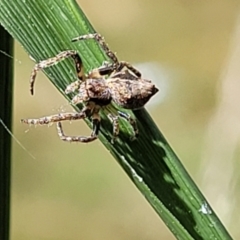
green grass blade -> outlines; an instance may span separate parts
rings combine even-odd
[[[6,55],[12,56],[13,52],[13,39],[9,34],[4,28],[0,26],[0,34],[1,38],[0,43],[0,49],[6,54],[0,54],[0,64],[1,68],[0,85],[0,227],[0,240],[8,240],[9,238],[10,200],[10,184],[11,162],[11,137],[5,127],[5,126],[9,129],[11,129],[12,123],[12,115],[13,85],[13,60]]]
[[[140,132],[140,136],[138,140],[132,142],[128,139],[131,134],[131,129],[127,123],[121,121],[121,132],[119,138],[113,146],[111,143],[112,131],[112,127],[104,114],[100,115],[103,117],[101,133],[99,137],[102,142],[123,168],[138,188],[177,238],[185,240],[192,239],[232,239],[224,227],[192,180],[167,142],[145,109],[130,112],[137,118]],[[16,1],[0,0],[0,22],[23,46],[30,55],[37,61],[51,57],[63,50],[70,49],[74,49],[78,50],[82,57],[87,71],[101,65],[106,58],[96,42],[92,40],[75,43],[69,41],[74,37],[95,31],[74,0],[20,0]],[[45,70],[45,72],[54,85],[58,88],[64,96],[64,89],[68,84],[76,79],[72,62],[69,59],[59,64]]]

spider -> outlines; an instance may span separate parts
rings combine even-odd
[[[34,90],[34,85],[36,77],[38,71],[51,66],[67,58],[71,57],[74,62],[78,79],[66,87],[65,92],[66,94],[77,91],[71,102],[74,104],[83,103],[84,106],[80,112],[61,113],[54,115],[47,116],[35,119],[22,119],[21,121],[26,124],[41,125],[48,124],[56,122],[58,134],[63,141],[74,142],[90,142],[96,140],[99,133],[101,120],[99,113],[102,108],[108,106],[112,101],[122,108],[127,109],[137,109],[143,107],[153,95],[159,91],[151,81],[141,78],[141,73],[129,63],[124,61],[118,61],[116,56],[108,47],[102,36],[97,33],[80,36],[72,39],[72,42],[89,39],[95,39],[100,45],[112,62],[105,62],[98,68],[94,69],[85,75],[83,70],[83,66],[81,58],[77,51],[73,50],[69,50],[61,52],[54,57],[42,61],[36,64],[32,72],[30,80],[30,91],[33,96]],[[91,118],[93,126],[92,132],[90,136],[66,136],[63,131],[61,122],[67,120],[75,120],[84,119],[87,118]],[[129,114],[119,111],[117,116],[109,112],[108,117],[113,125],[113,133],[112,144],[119,133],[119,127],[118,116],[119,116],[128,121],[132,127],[134,134],[133,138],[138,137],[138,130],[136,122]]]

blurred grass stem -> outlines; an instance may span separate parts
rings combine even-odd
[[[4,127],[3,123],[11,130],[12,123],[12,119],[13,83],[13,60],[4,54],[0,54],[0,64],[2,73],[0,77],[0,141],[0,240],[9,240],[9,232],[10,210],[10,193],[11,159],[11,137]],[[7,54],[12,56],[13,52],[13,40],[11,36],[4,28],[0,26],[0,34],[1,38],[0,43],[0,49]]]

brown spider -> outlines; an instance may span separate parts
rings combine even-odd
[[[42,61],[36,64],[32,72],[30,80],[30,91],[33,95],[34,84],[37,72],[42,69],[53,65],[66,58],[71,57],[74,61],[77,74],[78,80],[68,85],[65,91],[67,93],[77,91],[71,102],[74,104],[83,103],[84,105],[83,109],[79,112],[61,113],[36,119],[21,119],[23,123],[36,125],[38,124],[42,125],[56,122],[57,124],[58,135],[62,140],[72,142],[91,142],[97,138],[100,128],[100,117],[99,112],[101,108],[107,106],[113,101],[119,106],[126,109],[137,109],[143,107],[147,102],[158,90],[150,80],[142,79],[141,77],[141,73],[130,64],[124,61],[119,61],[114,53],[109,49],[102,36],[96,33],[94,34],[88,34],[72,39],[73,42],[80,40],[93,39],[97,40],[106,54],[112,61],[112,63],[104,62],[102,66],[91,71],[86,75],[84,75],[81,58],[77,51],[71,50],[64,51],[51,58]],[[65,136],[62,128],[61,121],[68,120],[75,120],[88,118],[91,117],[93,125],[93,129],[90,136]],[[128,121],[132,126],[134,133],[134,137],[138,136],[138,131],[136,122],[129,114],[118,111],[118,115]],[[118,116],[110,113],[108,117],[113,124],[113,142],[119,133],[119,129]]]

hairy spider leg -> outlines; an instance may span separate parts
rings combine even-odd
[[[129,63],[125,61],[120,61],[117,69],[117,72],[120,71],[125,67],[133,73],[138,77],[141,78],[142,75],[140,71],[139,71]]]
[[[99,109],[100,108],[96,107],[92,109],[92,105],[88,104],[83,108],[81,112],[77,113],[62,113],[48,116],[36,119],[22,119],[21,122],[24,123],[31,125],[45,125],[50,124],[56,122],[57,124],[57,128],[58,134],[61,139],[65,141],[74,142],[90,142],[96,139],[98,135],[100,128],[100,120]],[[67,120],[76,120],[83,119],[91,116],[93,124],[93,128],[92,132],[90,136],[75,136],[71,137],[64,135],[62,127],[61,122]]]
[[[100,128],[100,117],[98,113],[97,112],[93,114],[92,119],[93,126],[93,130],[90,136],[66,136],[63,131],[61,122],[57,122],[57,131],[59,136],[61,140],[69,142],[82,142],[84,143],[91,142],[97,139]]]
[[[92,109],[90,105],[86,105],[81,111],[81,112],[60,113],[58,114],[47,116],[41,118],[31,119],[21,119],[21,122],[26,124],[33,125],[47,125],[52,123],[64,121],[69,120],[69,121],[83,119],[90,116],[92,112]]]
[[[96,135],[86,136],[66,136],[63,131],[61,122],[58,122],[57,125],[57,131],[59,136],[61,140],[69,142],[82,142],[84,143],[91,142],[97,139],[97,136]]]
[[[41,118],[31,119],[21,119],[21,122],[26,124],[33,125],[47,125],[52,123],[64,121],[69,120],[69,121],[83,119],[87,117],[91,117],[92,115],[92,119],[93,119],[97,118],[99,121],[100,123],[100,117],[98,113],[100,108],[95,105],[96,104],[91,102],[87,104],[86,104],[83,109],[79,112],[61,113],[53,115],[46,116]]]
[[[72,39],[72,42],[75,42],[81,40],[91,39],[95,39],[100,45],[105,52],[108,57],[115,63],[118,64],[119,61],[118,60],[116,54],[111,51],[107,45],[104,39],[105,38],[100,35],[101,34],[96,33],[90,34],[92,33],[80,36],[77,37]]]
[[[98,68],[96,68],[89,72],[86,77],[88,79],[102,79],[102,76],[109,75],[114,71],[114,67],[112,63],[111,65],[103,65]]]
[[[119,121],[118,116],[112,115],[113,114],[109,114],[107,115],[111,122],[112,122],[113,126],[113,139],[112,137],[111,143],[114,144],[114,142],[117,137],[119,133]]]
[[[136,76],[141,77],[141,73],[129,63],[124,61],[121,61],[119,62],[117,57],[115,53],[110,50],[106,43],[104,39],[101,35],[97,33],[92,33],[94,34],[88,34],[77,37],[72,39],[72,42],[79,41],[79,40],[94,39],[97,41],[105,52],[108,57],[113,61],[112,67],[112,71],[120,71],[125,67],[127,68],[135,74]]]
[[[74,61],[77,74],[78,80],[75,81],[68,85],[65,90],[65,93],[68,94],[75,91],[80,88],[81,83],[85,81],[86,79],[86,77],[84,73],[84,68],[82,62],[82,60],[79,54],[75,54],[77,55],[73,55],[72,57]]]
[[[47,125],[52,123],[57,122],[68,120],[77,120],[86,118],[86,114],[84,110],[78,113],[61,113],[53,115],[43,117],[34,119],[21,119],[21,122],[26,124],[33,125]]]
[[[77,76],[80,81],[84,81],[85,80],[84,71],[82,65],[82,61],[77,51],[73,50],[66,50],[68,51],[64,51],[58,54],[54,57],[41,61],[35,65],[32,71],[30,79],[30,91],[32,96],[34,93],[34,85],[36,77],[38,71],[48,67],[52,66],[65,59],[69,57],[72,57],[74,61],[76,70],[77,72]]]
[[[133,81],[140,79],[135,75],[134,75],[130,72],[128,70],[115,72],[115,66],[114,68],[113,64],[109,64],[107,65],[103,65],[98,68],[96,68],[91,71],[86,75],[86,79],[102,79],[102,76],[109,75],[111,76],[105,80],[108,80],[112,78],[118,78],[122,79],[135,80]]]
[[[139,133],[139,130],[138,129],[136,120],[133,119],[129,114],[119,111],[118,112],[119,116],[123,118],[124,119],[129,122],[133,129],[134,133],[133,140],[137,137],[138,137]]]

